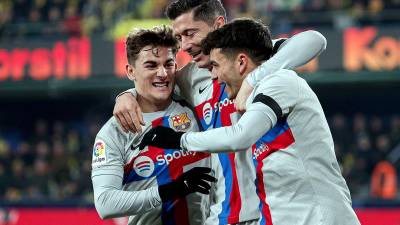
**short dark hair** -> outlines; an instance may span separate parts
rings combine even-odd
[[[156,46],[160,46],[171,47],[175,56],[178,49],[178,43],[173,34],[172,28],[168,26],[162,25],[164,26],[156,26],[151,29],[135,29],[128,34],[126,41],[126,51],[128,62],[131,64],[133,64],[137,58],[139,53],[144,47],[149,45]]]
[[[218,16],[222,16],[226,19],[226,13],[225,9],[220,1],[221,0],[177,0],[168,5],[166,10],[166,14],[169,19],[173,20],[183,14],[193,10],[193,20],[200,20],[205,22],[211,25]]]
[[[261,64],[265,60],[269,59],[272,54],[272,43],[270,31],[267,26],[262,23],[252,19],[242,18],[243,19],[238,19],[226,24],[220,28],[209,33],[202,43],[202,49],[203,53],[208,55],[212,49],[221,48],[221,52],[229,57],[236,56],[240,51],[247,53],[253,62],[257,64]]]

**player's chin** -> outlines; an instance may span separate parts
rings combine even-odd
[[[170,99],[170,98],[172,94],[172,90],[161,90],[163,91],[158,90],[158,91],[154,93],[154,99],[158,102],[162,102]]]
[[[209,59],[209,58],[203,55],[199,56],[201,57],[196,58],[196,60],[194,60],[194,61],[199,68],[208,68],[210,64]]]

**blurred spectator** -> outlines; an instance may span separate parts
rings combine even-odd
[[[393,115],[390,121],[390,137],[393,143],[399,143],[400,141],[400,117],[397,115]]]
[[[332,119],[331,125],[332,131],[332,135],[335,141],[335,144],[340,146],[339,148],[344,150],[344,151],[348,150],[351,146],[353,137],[352,138],[352,133],[348,126],[347,128],[348,121],[347,123],[346,119],[343,114],[335,114]],[[343,154],[345,153],[347,152],[343,152]]]
[[[115,24],[127,18],[165,18],[164,12],[166,7],[172,0],[153,0],[149,1],[141,0],[130,1],[126,0],[35,0],[31,1],[25,0],[2,0],[0,4],[0,35],[10,37],[32,35],[88,35],[109,30],[113,28]],[[235,18],[244,16],[260,18],[270,25],[275,32],[289,32],[293,29],[316,26],[329,26],[333,28],[340,29],[360,24],[373,24],[387,22],[400,22],[400,14],[395,11],[400,8],[400,4],[398,0],[385,1],[381,0],[292,0],[288,1],[278,0],[221,0],[226,7],[229,20]]]
[[[28,131],[25,137],[12,149],[7,139],[0,137],[0,199],[15,202],[26,200],[35,201],[62,201],[70,199],[78,199],[89,203],[93,201],[92,190],[90,179],[92,146],[96,134],[99,130],[103,120],[100,116],[92,115],[86,120],[77,122],[37,120],[32,128],[33,132]],[[329,119],[335,145],[335,150],[344,176],[355,199],[369,198],[372,193],[369,189],[371,181],[371,175],[378,162],[385,160],[393,148],[400,142],[400,120],[398,115],[392,115],[385,117],[376,115],[372,116],[359,113],[349,117],[341,113],[336,113]],[[6,127],[3,133],[8,133]]]
[[[370,130],[370,134],[374,137],[376,137],[382,134],[383,134],[384,131],[383,122],[381,118],[377,116],[373,116],[370,120],[369,128]]]
[[[81,34],[81,18],[78,14],[78,10],[76,5],[71,4],[71,5],[68,6],[65,12],[65,16],[64,23],[65,30],[68,35],[75,36],[80,36]]]

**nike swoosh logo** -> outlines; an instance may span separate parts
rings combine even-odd
[[[207,86],[203,88],[200,88],[199,90],[199,94],[202,94],[207,87]]]

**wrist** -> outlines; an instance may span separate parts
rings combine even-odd
[[[255,78],[254,80],[252,76],[250,76],[251,74],[249,76],[248,75],[244,81],[245,83],[246,81],[248,85],[252,88],[254,88],[254,87],[256,84]]]

